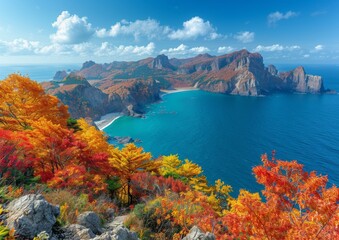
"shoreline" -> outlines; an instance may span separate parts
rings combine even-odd
[[[98,129],[102,131],[103,130],[106,128],[119,118],[125,115],[121,112],[112,112],[114,113],[109,113],[105,115],[101,116],[100,120],[98,121],[94,121],[94,123],[98,128]]]
[[[170,90],[166,89],[161,89],[160,92],[160,97],[162,97],[166,95],[176,93],[190,91],[196,91],[201,89],[194,87],[184,87],[182,88],[175,88]]]
[[[94,121],[94,123],[98,128],[98,129],[102,131],[103,130],[109,126],[115,121],[126,114],[122,113],[123,112],[112,112],[114,113],[109,113],[102,116],[101,116],[100,120],[96,121]],[[169,90],[165,89],[161,89],[160,92],[160,98],[161,98],[166,95],[176,93],[190,91],[195,91],[200,90],[200,89],[193,87],[186,87],[184,88],[177,88]]]

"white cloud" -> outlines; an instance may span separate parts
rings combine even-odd
[[[324,46],[320,44],[318,46],[317,44],[314,48],[314,51],[322,51],[324,48]]]
[[[107,42],[103,42],[99,48],[95,51],[95,55],[100,56],[118,56],[135,55],[139,56],[150,55],[154,52],[155,46],[156,45],[152,42],[145,46],[136,46],[138,45],[132,46],[133,45],[125,46],[126,45],[114,46],[111,45]]]
[[[254,39],[255,33],[253,32],[245,31],[243,32],[239,32],[233,37],[236,39],[242,42],[243,43],[248,43],[253,41]]]
[[[72,15],[67,11],[63,11],[58,17],[56,21],[51,25],[57,29],[56,34],[49,35],[53,43],[66,44],[75,44],[85,42],[90,39],[93,34],[94,34],[94,30],[92,29],[91,24],[87,22],[86,16],[81,18],[76,15]]]
[[[258,45],[253,51],[258,52],[271,52],[287,50],[288,51],[293,51],[301,48],[297,45],[289,46],[283,46],[279,44],[274,44],[269,46]]]
[[[228,53],[233,51],[235,49],[230,46],[220,46],[222,47],[218,47],[217,52],[220,53]]]
[[[39,48],[40,44],[38,41],[30,41],[25,39],[19,38],[20,39],[15,39],[12,41],[1,41],[0,39],[0,49],[5,49],[3,50],[7,53],[16,54],[26,54],[33,53]]]
[[[178,47],[174,48],[164,49],[159,52],[162,54],[168,54],[172,55],[175,54],[179,55],[182,54],[186,54],[187,50],[187,46],[183,44],[180,44]]]
[[[35,53],[45,55],[55,55],[53,54],[61,55],[70,54],[70,52],[67,48],[66,46],[55,43],[52,43],[54,44],[44,46],[39,49],[37,49]]]
[[[216,30],[211,24],[209,21],[203,21],[205,20],[201,18],[197,16],[196,16],[187,21],[186,20],[183,24],[183,28],[172,32],[167,35],[171,39],[180,40],[195,39],[198,37],[205,37],[211,39],[215,39],[219,37],[220,36],[216,31]]]
[[[309,58],[310,56],[310,54],[306,54],[302,56],[305,58]]]
[[[278,11],[269,14],[267,18],[268,19],[268,23],[270,26],[274,26],[278,21],[282,20],[286,20],[292,17],[294,17],[298,15],[298,13],[291,11],[286,12],[285,14]]]
[[[165,54],[171,56],[178,56],[183,55],[190,56],[205,53],[210,51],[210,49],[206,47],[202,46],[195,47],[189,48],[187,45],[181,44],[178,47],[174,48],[164,49],[160,51],[161,54]]]
[[[210,51],[207,47],[201,46],[197,47],[194,47],[189,50],[191,53],[196,54],[200,54],[205,53],[209,51]]]
[[[137,40],[141,37],[147,37],[148,39],[152,39],[160,37],[169,32],[169,27],[165,26],[161,26],[159,22],[153,19],[147,19],[145,20],[137,20],[133,22],[129,22],[125,20],[118,22],[111,26],[112,27],[108,30],[104,29],[100,29],[96,31],[96,35],[99,37],[115,37],[119,35],[132,35]]]

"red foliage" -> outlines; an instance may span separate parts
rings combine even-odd
[[[0,177],[7,180],[7,181],[15,183],[21,176],[29,174],[32,164],[33,156],[29,152],[32,148],[27,139],[24,135],[18,132],[14,132],[7,130],[0,129]]]
[[[131,185],[133,194],[138,198],[147,197],[158,195],[163,195],[166,189],[176,193],[185,192],[189,190],[189,187],[182,182],[171,177],[166,178],[162,176],[154,176],[147,172],[143,172],[141,173],[137,173],[132,176],[131,181]]]

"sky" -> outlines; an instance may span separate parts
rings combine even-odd
[[[185,58],[205,53],[213,55],[223,55],[237,50],[246,49],[251,52],[258,52],[263,55],[265,63],[300,63],[333,64],[339,63],[339,0],[244,0],[240,1],[216,0],[203,1],[199,0],[117,0],[111,1],[97,0],[93,1],[85,0],[0,0],[0,64],[41,64],[64,63],[81,63],[88,60],[93,60],[98,63],[137,60],[164,54],[170,57]]]

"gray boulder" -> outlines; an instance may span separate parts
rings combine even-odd
[[[87,211],[79,215],[77,219],[77,223],[85,227],[90,229],[94,234],[101,234],[103,231],[101,227],[101,221],[99,217],[96,213],[91,211]]]
[[[101,235],[94,238],[94,240],[139,240],[139,239],[136,233],[131,231],[125,227],[121,226],[118,227],[111,231],[106,232]]]
[[[42,195],[38,194],[29,194],[14,200],[10,202],[6,209],[8,212],[6,221],[6,225],[10,228],[15,229],[15,233],[23,237],[28,238],[32,238],[36,236],[40,233],[44,231],[50,236],[52,235],[52,228],[56,221],[56,217],[60,214],[60,207],[51,205],[47,202]]]
[[[64,231],[63,239],[66,240],[88,240],[92,239],[96,236],[90,229],[78,224],[71,224],[63,229]]]
[[[217,239],[215,238],[214,234],[207,232],[208,233],[203,233],[197,226],[193,226],[188,234],[181,240],[213,240]]]

